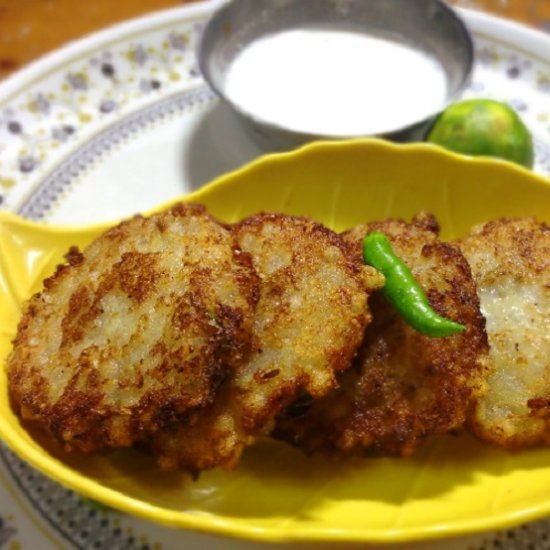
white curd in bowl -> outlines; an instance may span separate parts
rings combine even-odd
[[[224,85],[227,96],[244,111],[257,118],[295,131],[330,136],[351,136],[383,133],[410,125],[434,113],[445,104],[448,92],[448,83],[443,69],[437,59],[422,51],[392,40],[359,32],[309,27],[303,27],[268,35],[249,44],[238,53],[229,68]]]

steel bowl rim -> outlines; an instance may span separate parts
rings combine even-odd
[[[471,82],[474,66],[475,53],[473,38],[471,33],[460,14],[443,0],[422,0],[435,2],[442,11],[458,25],[464,40],[464,52],[463,59],[465,71],[462,80],[448,95],[444,102],[440,106],[416,121],[393,128],[389,128],[383,132],[373,133],[322,134],[294,129],[265,119],[235,103],[214,80],[209,69],[209,57],[204,52],[210,29],[215,26],[239,0],[225,0],[213,13],[207,21],[201,33],[196,50],[199,69],[208,86],[241,117],[275,131],[286,132],[292,135],[301,136],[309,140],[317,139],[326,140],[332,140],[351,139],[363,137],[381,137],[408,131],[423,124],[429,124],[450,105],[458,99]],[[441,64],[444,71],[446,66]]]

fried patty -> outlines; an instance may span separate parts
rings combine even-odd
[[[310,219],[274,214],[261,214],[244,220],[233,229],[240,247],[252,256],[254,266],[261,279],[261,289],[254,322],[254,350],[249,360],[235,370],[222,386],[212,406],[190,416],[187,423],[158,435],[153,444],[153,452],[159,456],[161,465],[166,468],[182,468],[195,472],[218,465],[228,468],[236,464],[245,446],[251,444],[258,436],[271,432],[276,415],[305,392],[318,399],[336,387],[336,372],[347,369],[362,339],[365,327],[370,319],[367,304],[368,291],[381,284],[381,277],[373,270],[347,256],[342,238]]]
[[[469,262],[478,288],[482,311],[487,321],[487,331],[490,343],[489,368],[487,379],[488,392],[478,402],[471,419],[472,430],[481,439],[500,446],[515,449],[550,443],[550,227],[531,218],[519,219],[499,219],[473,229],[470,235],[458,243]]]
[[[481,391],[481,359],[487,351],[487,341],[475,287],[468,264],[458,248],[437,240],[437,223],[431,215],[419,215],[409,224],[395,219],[356,227],[343,235],[355,259],[361,257],[362,239],[370,231],[380,231],[387,235],[396,254],[406,263],[425,292],[433,308],[440,314],[465,325],[465,332],[445,338],[433,338],[422,335],[407,324],[380,293],[373,294],[370,304],[373,320],[366,330],[363,344],[353,367],[341,375],[339,387],[324,398],[302,403],[287,410],[279,419],[274,435],[310,453],[319,451],[332,455],[341,456],[368,451],[378,454],[397,456],[410,455],[429,435],[443,433],[463,425],[474,392]]]
[[[26,303],[8,363],[9,389],[13,407],[20,416],[49,432],[67,449],[87,452],[133,445],[196,408],[211,402],[215,389],[227,370],[240,364],[250,350],[254,310],[258,298],[259,281],[249,255],[240,250],[231,231],[206,214],[202,206],[179,204],[171,209],[148,218],[137,216],[109,230],[98,238],[83,252],[71,250],[66,264],[59,266],[55,274],[44,281],[44,289]]]

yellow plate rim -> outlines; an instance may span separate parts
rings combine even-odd
[[[101,487],[101,502],[116,509],[163,525],[243,539],[267,542],[352,542],[388,543],[409,542],[451,537],[510,527],[545,516],[550,514],[550,500],[518,512],[509,512],[476,520],[468,519],[441,526],[426,526],[382,531],[366,527],[362,530],[348,531],[343,529],[319,528],[302,533],[293,528],[285,527],[286,520],[282,520],[278,526],[262,528],[247,527],[237,520],[168,510],[139,501],[113,489],[107,488],[75,472],[52,456],[43,454],[24,445],[9,424],[0,423],[0,436],[13,452],[43,473],[63,485],[91,499],[97,498],[97,489]],[[152,208],[145,215],[158,211],[176,202],[200,202],[201,196],[220,186],[227,185],[242,173],[256,170],[266,162],[291,162],[293,158],[304,154],[324,152],[352,146],[363,147],[367,146],[374,150],[393,150],[407,153],[434,152],[447,158],[453,163],[471,163],[489,166],[496,170],[516,171],[539,185],[550,186],[550,179],[508,162],[489,158],[461,156],[435,145],[422,143],[399,145],[377,139],[363,138],[343,141],[321,141],[309,144],[290,152],[269,154],[220,177],[195,192],[169,201]],[[114,225],[118,221],[83,226],[71,225],[51,225],[33,222],[7,212],[0,212],[0,222],[31,228],[38,228],[45,233],[100,231]],[[63,467],[61,476],[59,470],[60,463]]]

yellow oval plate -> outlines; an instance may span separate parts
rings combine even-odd
[[[265,441],[247,451],[239,469],[233,472],[206,471],[196,483],[180,473],[160,473],[151,459],[131,450],[85,459],[61,457],[50,454],[21,427],[8,404],[5,369],[0,374],[0,435],[17,454],[42,472],[82,494],[130,513],[168,525],[269,541],[300,540],[391,542],[447,536],[515,524],[550,513],[550,449],[510,454],[483,446],[466,435],[433,440],[412,459],[358,459],[339,465],[317,457],[309,459],[283,444]],[[289,154],[269,156],[220,179],[185,199],[204,203],[215,216],[230,222],[262,210],[309,215],[339,231],[359,222],[392,216],[409,217],[424,208],[437,214],[447,238],[465,234],[472,224],[503,215],[534,215],[550,221],[550,182],[503,162],[458,157],[428,145],[397,146],[374,140],[360,140],[351,142],[320,143]],[[107,227],[63,228],[28,223],[12,215],[0,215],[0,361],[4,362],[19,319],[21,302],[39,288],[44,277],[51,273],[70,245],[84,246]]]

